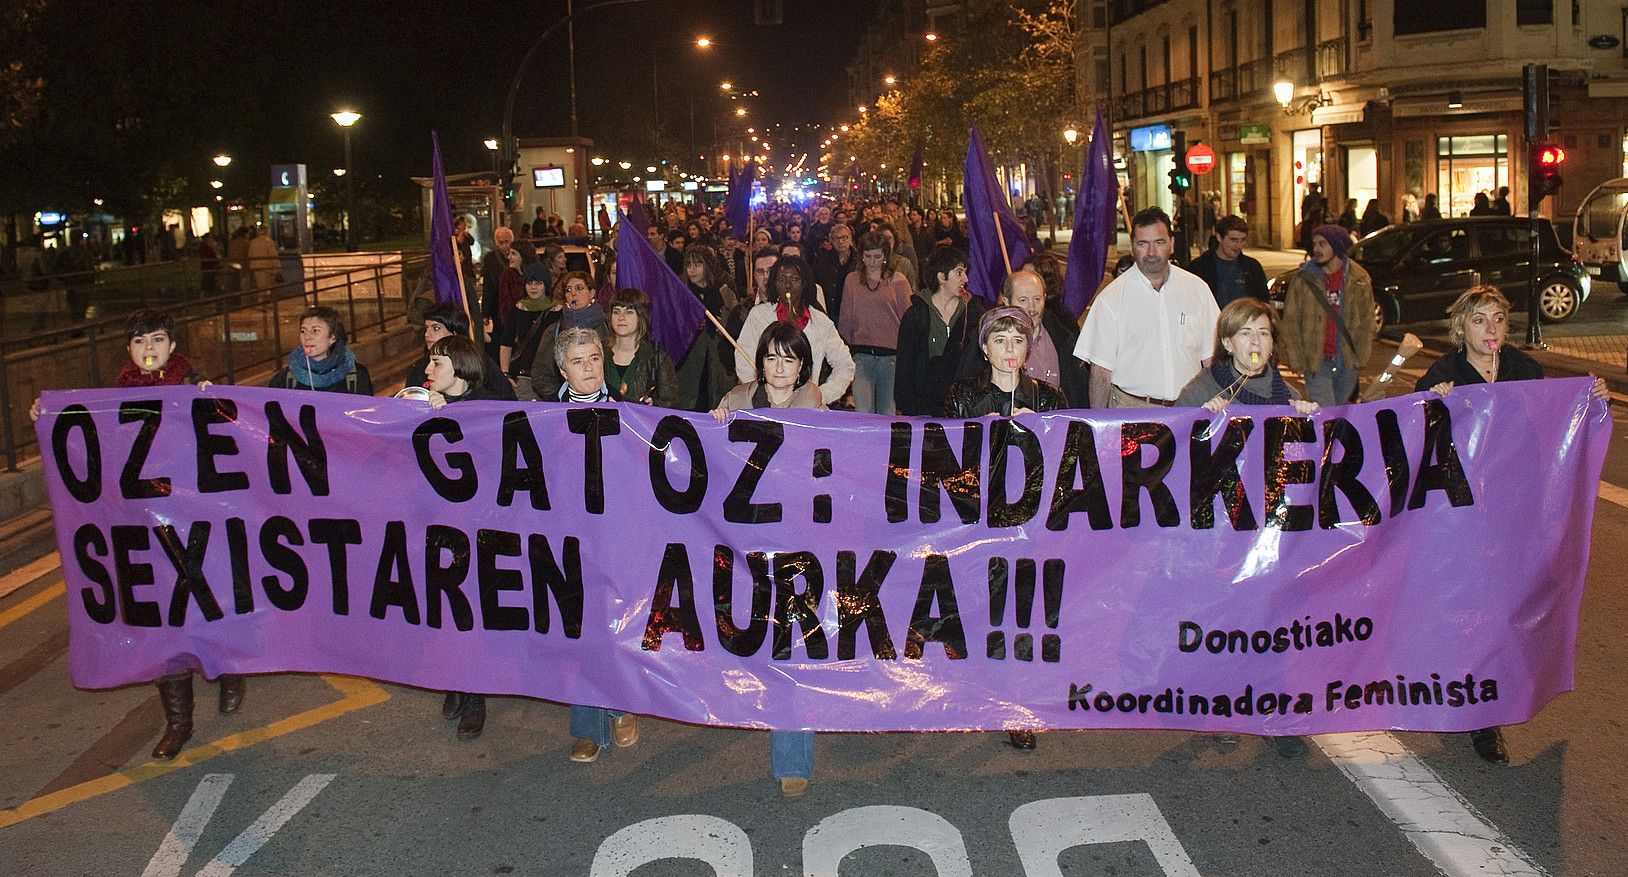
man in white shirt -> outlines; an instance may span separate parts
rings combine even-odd
[[[1091,365],[1089,395],[1092,408],[1170,407],[1182,387],[1211,361],[1219,309],[1207,285],[1201,278],[1169,262],[1174,245],[1169,217],[1156,206],[1139,211],[1132,219],[1132,246],[1136,264],[1105,287],[1091,305],[1073,355]]]

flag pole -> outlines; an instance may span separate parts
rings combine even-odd
[[[482,342],[476,336],[475,324],[470,310],[467,292],[464,283],[464,276],[461,268],[462,262],[462,256],[456,236],[448,240],[452,251],[458,286],[460,301],[468,323],[469,338],[478,345]]]
[[[1001,227],[1000,218],[998,210],[992,210],[992,215],[1000,246],[1000,250],[1007,274],[1012,274],[1012,268],[1009,255],[1004,237],[1004,233]]]

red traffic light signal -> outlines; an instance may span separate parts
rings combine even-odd
[[[1566,158],[1565,150],[1557,144],[1546,142],[1537,142],[1530,145],[1528,169],[1529,177],[1528,193],[1529,209],[1537,209],[1543,199],[1557,192],[1563,182],[1559,172]]]

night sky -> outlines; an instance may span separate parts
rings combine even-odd
[[[439,130],[448,173],[490,169],[490,157],[480,141],[500,132],[504,97],[519,61],[539,33],[564,14],[565,0],[514,3],[468,2],[430,5],[366,1],[262,5],[266,17],[245,46],[247,94],[273,132],[268,143],[221,145],[247,155],[270,149],[316,169],[341,163],[340,140],[326,114],[345,105],[364,114],[354,133],[355,164],[362,173],[427,174],[430,129]],[[752,117],[764,124],[831,123],[847,106],[844,68],[875,5],[858,0],[787,1],[781,26],[754,26],[750,0],[655,0],[584,12],[595,0],[577,0],[578,113],[580,134],[596,141],[596,154],[639,161],[657,158],[638,146],[647,141],[653,112],[652,65],[656,63],[663,129],[681,143],[689,144],[691,95],[696,100],[696,138],[703,147],[710,141],[709,106],[727,113],[716,96],[722,79],[762,93],[751,105]],[[518,136],[569,134],[566,42],[563,28],[545,43],[523,79],[513,127]],[[716,42],[709,51],[696,49],[692,39],[704,33]]]

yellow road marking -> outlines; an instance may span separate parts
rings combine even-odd
[[[59,582],[5,610],[0,612],[0,628],[3,628],[25,616],[59,596],[65,594],[65,584]]]
[[[78,784],[28,801],[11,810],[0,810],[0,829],[51,812],[179,770],[206,762],[218,756],[314,726],[323,722],[388,700],[391,694],[371,681],[356,677],[321,675],[322,680],[345,696],[339,700],[274,722],[184,750],[171,762],[153,761]]]
[[[60,567],[60,556],[56,551],[36,560],[0,579],[0,598],[3,598],[49,572]]]

